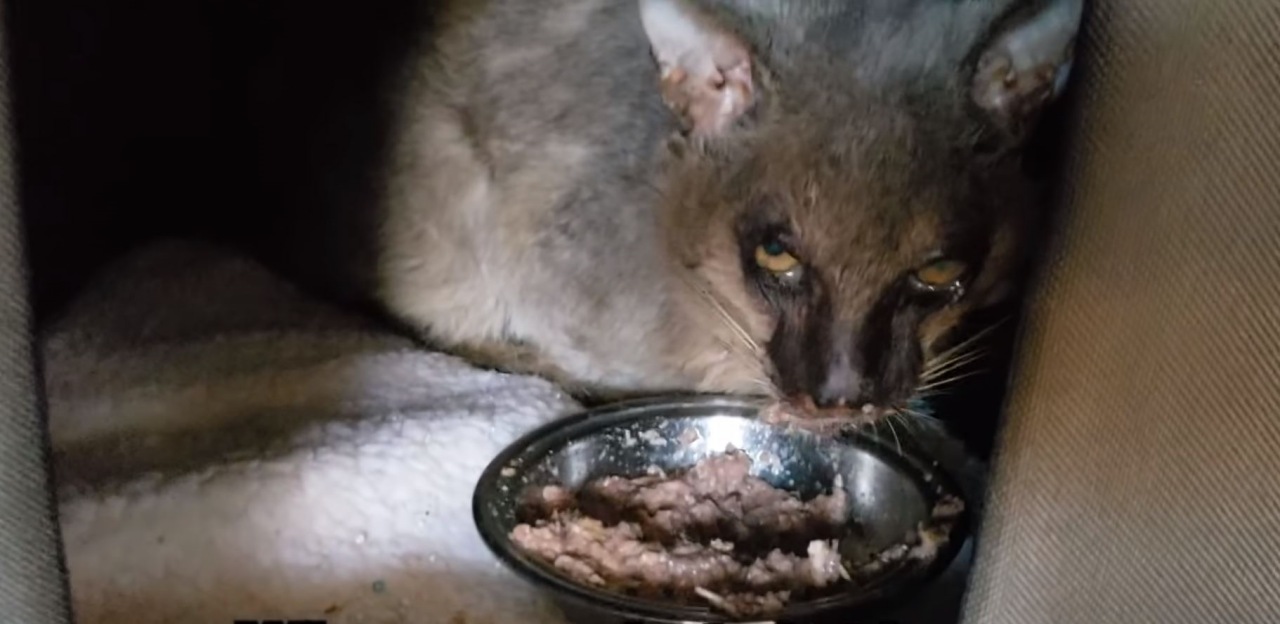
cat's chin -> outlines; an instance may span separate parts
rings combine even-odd
[[[884,419],[890,413],[886,409],[868,405],[857,408],[848,407],[826,408],[818,408],[811,399],[786,399],[771,400],[761,411],[761,419],[770,424],[789,426],[831,435],[875,424]]]

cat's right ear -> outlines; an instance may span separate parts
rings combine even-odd
[[[1008,16],[998,27],[977,57],[972,79],[971,94],[972,100],[996,126],[1004,131],[1008,140],[1020,142],[1046,106],[1062,94],[1071,71],[1075,43],[1081,23],[1084,0],[1040,0],[1026,3],[1024,7]]]
[[[639,0],[641,21],[660,71],[660,87],[663,99],[680,120],[689,134],[704,137],[721,135],[751,108],[757,97],[757,88],[753,76],[753,60],[748,47],[742,39],[685,0]]]

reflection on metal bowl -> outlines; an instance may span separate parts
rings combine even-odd
[[[929,459],[902,441],[881,438],[873,428],[838,436],[818,435],[798,428],[767,424],[759,419],[760,402],[712,395],[635,401],[594,409],[544,426],[512,444],[489,465],[476,487],[472,508],[481,537],[504,564],[551,595],[571,619],[582,624],[608,624],[614,622],[744,622],[708,604],[646,598],[579,583],[519,549],[509,537],[519,521],[521,499],[532,488],[558,484],[573,489],[602,476],[641,476],[655,467],[674,473],[733,448],[752,457],[751,474],[807,499],[843,486],[851,504],[848,532],[839,542],[839,552],[846,568],[859,572],[831,593],[789,603],[783,611],[763,619],[780,622],[849,621],[850,616],[869,615],[888,602],[906,598],[948,567],[967,537],[968,525],[963,496],[954,480]]]

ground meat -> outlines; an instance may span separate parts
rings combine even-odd
[[[588,483],[575,495],[555,485],[536,489],[529,502],[536,518],[516,526],[511,536],[517,546],[580,582],[640,595],[706,600],[716,607],[738,615],[761,614],[779,610],[795,595],[807,594],[848,578],[835,547],[847,522],[849,501],[841,488],[806,502],[749,474],[751,459],[742,453],[728,453],[706,459],[678,475],[653,474],[634,478],[608,477]]]
[[[843,527],[847,512],[847,499],[843,490],[805,502],[793,495],[750,475],[751,459],[742,452],[713,457],[698,464],[676,479],[659,474],[633,478],[609,477],[589,483],[578,494],[578,505],[586,515],[598,518],[609,524],[625,521],[638,523],[648,539],[669,544],[684,537],[699,540],[720,538],[760,552],[779,547],[798,549],[814,539],[832,539]]]

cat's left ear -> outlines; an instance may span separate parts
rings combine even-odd
[[[686,0],[639,0],[640,17],[660,72],[660,87],[664,101],[681,120],[687,132],[695,136],[714,136],[722,134],[750,109],[757,97],[757,86],[753,77],[753,59],[748,47],[742,39]]]
[[[1084,0],[1031,0],[1026,8],[1010,14],[989,37],[977,56],[973,71],[970,95],[974,103],[1014,141],[1022,139],[1044,109],[1061,95],[1070,75],[1076,38],[1080,27]]]

